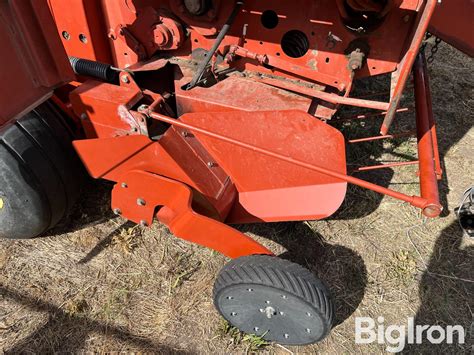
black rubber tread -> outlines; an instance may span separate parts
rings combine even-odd
[[[71,132],[63,125],[60,113],[49,103],[44,103],[15,122],[0,128],[0,171],[0,195],[3,199],[4,206],[0,214],[0,236],[10,238],[30,238],[38,236],[58,223],[72,207],[79,194],[84,174],[83,169],[72,147],[71,140]]]
[[[220,311],[219,306],[216,302],[221,291],[230,286],[242,284],[247,285],[252,284],[269,286],[292,294],[302,299],[318,309],[320,314],[324,320],[327,327],[325,335],[319,340],[322,340],[331,330],[334,320],[334,307],[330,293],[326,286],[312,273],[307,269],[295,263],[274,256],[262,255],[253,255],[234,259],[224,266],[220,272],[214,284],[213,297],[216,308]]]

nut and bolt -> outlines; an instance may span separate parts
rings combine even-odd
[[[141,206],[145,206],[146,205],[146,201],[144,199],[140,198],[138,198],[137,201],[137,205]]]
[[[121,77],[121,81],[126,84],[130,83],[130,80],[128,76],[126,75],[122,75]]]

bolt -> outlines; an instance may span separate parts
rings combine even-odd
[[[181,132],[182,136],[186,138],[187,137],[189,136],[189,133],[185,131]]]
[[[80,116],[81,121],[82,120],[86,120],[88,117],[86,113],[82,113]]]
[[[289,334],[285,333],[284,336],[287,340],[289,338]]]
[[[236,312],[233,312],[229,315],[234,316],[238,315],[237,314]]]
[[[257,333],[259,331],[259,327],[255,327],[254,329]]]
[[[213,162],[208,162],[207,164],[209,168],[213,168],[213,167],[217,166],[217,164]]]
[[[403,21],[404,23],[408,23],[410,19],[410,17],[408,14],[403,17]]]
[[[266,317],[270,319],[272,318],[272,316],[276,314],[274,308],[269,306],[265,309]]]
[[[127,183],[123,182],[121,185],[122,188],[128,188],[128,187]]]
[[[307,333],[311,333],[311,329],[307,328],[306,331]]]
[[[120,209],[119,208],[115,208],[114,210],[113,208],[113,213],[116,215],[121,215],[122,213]]]
[[[148,110],[149,106],[150,105],[143,104],[139,106],[138,109],[139,112],[144,112]]]
[[[148,225],[148,224],[145,220],[141,220],[140,223],[141,226],[143,227],[147,227]]]
[[[127,75],[123,75],[122,77],[121,75],[121,81],[126,84],[130,83],[130,80],[128,76]]]
[[[71,36],[70,35],[67,31],[63,31],[62,34],[63,38],[66,40],[70,40]]]
[[[144,199],[140,198],[138,198],[137,201],[137,205],[141,206],[145,206],[146,205],[146,201]]]

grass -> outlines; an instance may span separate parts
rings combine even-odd
[[[215,277],[227,260],[219,254],[173,237],[165,227],[157,223],[146,229],[135,227],[110,214],[110,184],[91,182],[71,216],[44,238],[27,241],[0,241],[0,351],[12,353],[108,353],[112,352],[169,353],[307,353],[333,354],[340,353],[383,353],[384,346],[377,344],[358,346],[354,344],[354,317],[359,316],[384,317],[387,324],[405,324],[407,317],[414,317],[417,324],[461,324],[467,328],[471,326],[474,308],[472,302],[473,286],[472,263],[474,252],[473,242],[463,238],[452,212],[465,188],[472,184],[473,148],[473,61],[443,45],[437,55],[439,59],[431,66],[434,109],[437,120],[445,178],[440,182],[442,203],[447,209],[441,218],[426,221],[416,209],[398,201],[352,186],[348,190],[347,197],[337,214],[325,220],[296,223],[277,223],[238,227],[282,257],[298,262],[311,270],[327,284],[335,298],[336,325],[329,337],[321,343],[306,347],[279,347],[253,335],[245,335],[224,322],[214,309],[212,302],[212,288]],[[395,161],[417,154],[412,141],[402,139],[387,143],[376,142],[352,147],[347,156],[350,164],[369,164],[378,161]],[[418,194],[417,167],[404,167],[399,169],[360,174],[361,177],[410,194]],[[413,353],[468,353],[473,343],[462,346],[427,345],[406,349]],[[376,131],[380,121],[372,119],[365,122],[346,125],[343,130],[352,137],[361,137]],[[413,128],[413,112],[397,116],[395,129],[400,131]],[[381,78],[372,83],[360,82],[358,90],[376,90],[387,83]],[[404,105],[412,105],[411,95],[405,95]]]
[[[224,339],[229,341],[232,346],[241,346],[245,347],[245,353],[251,353],[256,352],[265,349],[271,344],[263,339],[264,335],[260,336],[253,334],[247,334],[240,332],[237,328],[232,326],[226,321],[222,319],[218,329],[217,330],[218,335]]]

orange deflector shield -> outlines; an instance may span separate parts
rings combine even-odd
[[[321,219],[330,216],[338,209],[345,197],[347,183],[339,179],[272,157],[204,135],[197,132],[192,132],[215,159],[214,163],[223,168],[233,181],[238,191],[238,200],[227,220],[228,224],[258,221],[275,221]],[[192,124],[239,141],[268,150],[278,152],[295,159],[346,174],[346,166],[344,138],[339,131],[308,114],[301,111],[271,111],[267,112],[237,112],[186,114],[180,118],[181,122]]]

